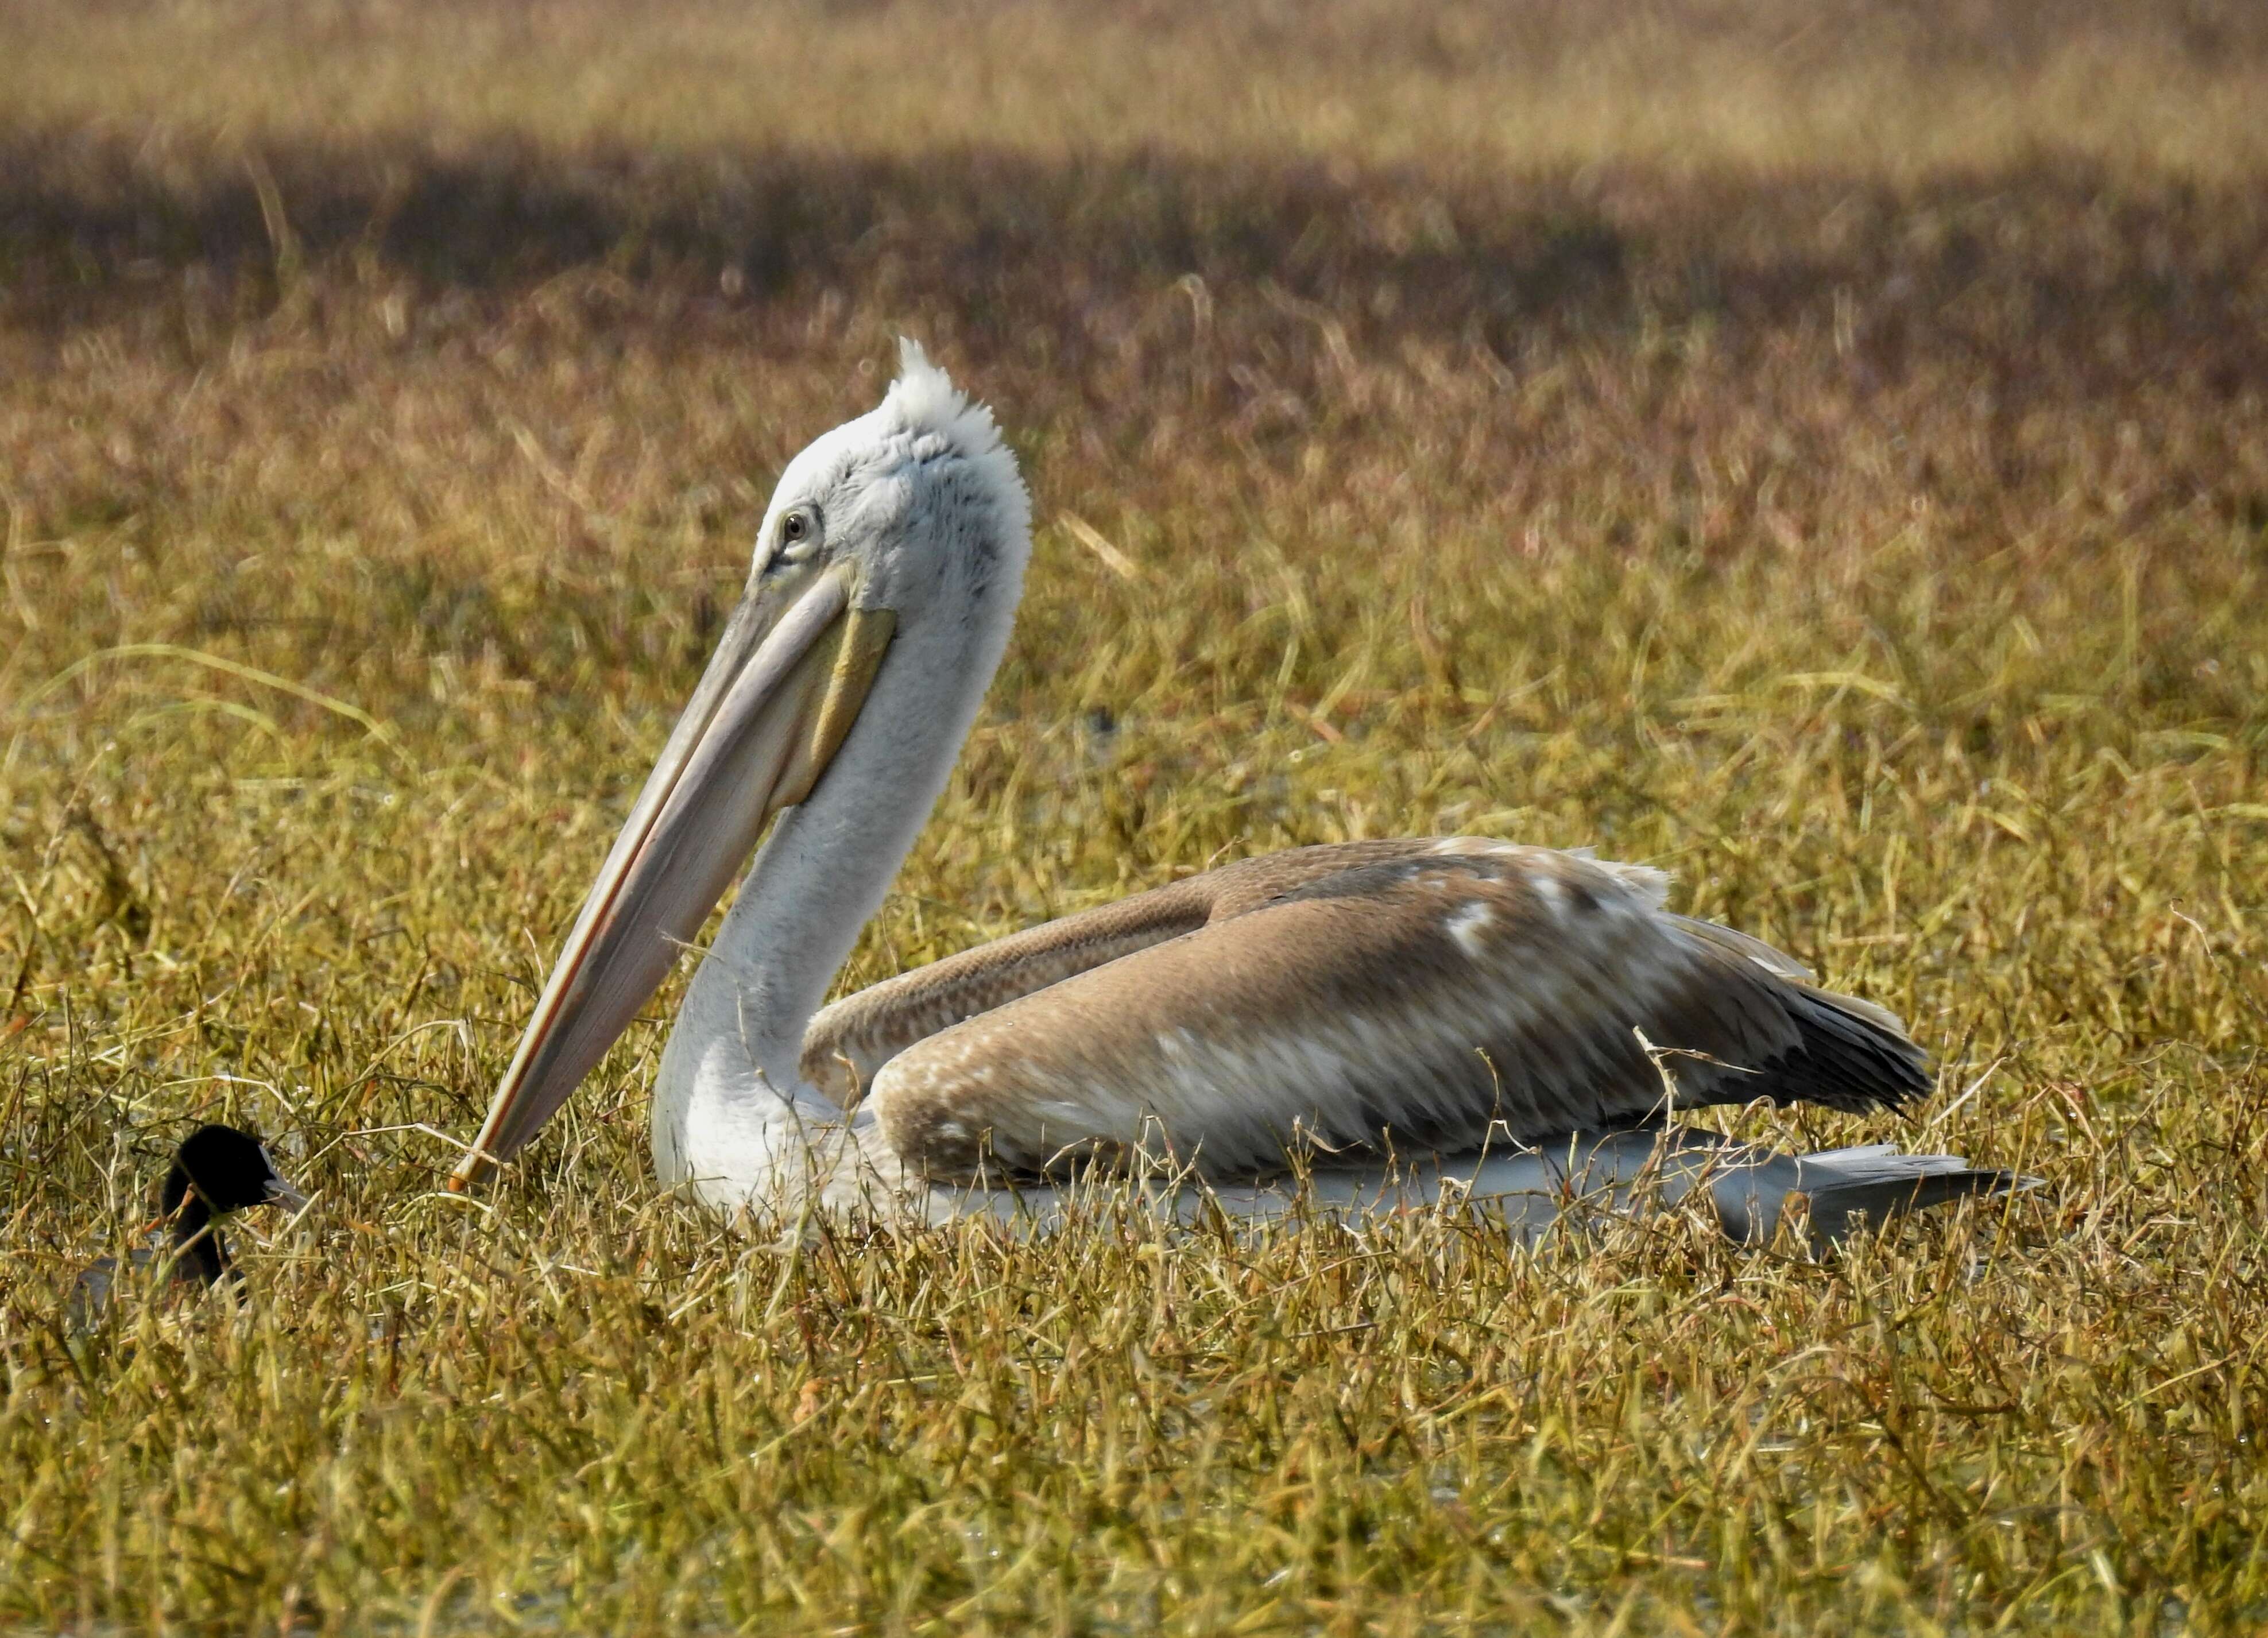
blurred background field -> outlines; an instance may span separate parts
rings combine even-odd
[[[2268,860],[2268,14],[2248,4],[44,4],[0,14],[0,1624],[126,1628],[1383,1631],[2253,1630],[2268,1619],[2264,882]],[[1035,492],[1036,555],[1020,632],[961,769],[845,986],[1244,851],[1394,832],[1484,831],[1664,864],[1683,908],[1734,922],[1904,1013],[1938,1056],[1942,1092],[1913,1127],[1755,1112],[1732,1123],[1766,1139],[1928,1142],[2045,1176],[2038,1194],[1807,1263],[1664,1221],[1520,1260],[1460,1219],[1160,1245],[1106,1221],[1035,1247],[973,1232],[754,1245],[652,1196],[642,1094],[663,1031],[639,1027],[516,1178],[479,1205],[433,1194],[504,1062],[534,982],[738,588],[772,476],[799,445],[875,400],[903,332],[998,408]],[[256,1125],[320,1201],[293,1229],[247,1238],[244,1311],[129,1305],[85,1337],[61,1322],[74,1269],[131,1232],[168,1147],[201,1116]]]

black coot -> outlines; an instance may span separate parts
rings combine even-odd
[[[178,1148],[158,1193],[159,1215],[150,1227],[168,1230],[174,1282],[200,1289],[240,1275],[232,1267],[218,1229],[221,1220],[239,1210],[274,1203],[295,1209],[306,1204],[306,1197],[280,1176],[258,1137],[226,1125],[209,1124],[195,1129]],[[105,1257],[80,1274],[72,1304],[74,1317],[84,1322],[107,1303],[117,1271],[116,1259]],[[145,1269],[162,1254],[155,1248],[140,1248],[131,1253],[132,1267]]]

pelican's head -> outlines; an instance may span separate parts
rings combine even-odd
[[[584,904],[475,1142],[451,1182],[460,1188],[522,1147],[562,1104],[649,999],[749,856],[770,819],[813,794],[859,723],[886,669],[919,652],[927,674],[988,680],[1004,647],[1029,550],[1028,496],[988,408],[968,401],[912,342],[903,342],[900,373],[876,409],[821,437],[787,464],[760,529],[745,595]]]

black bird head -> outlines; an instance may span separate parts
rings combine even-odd
[[[222,1278],[229,1261],[215,1227],[216,1220],[239,1209],[271,1203],[301,1206],[306,1198],[280,1177],[258,1137],[225,1125],[209,1124],[197,1128],[180,1146],[160,1190],[160,1220],[170,1223],[185,1275],[210,1285]]]

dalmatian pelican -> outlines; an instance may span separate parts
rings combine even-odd
[[[453,1186],[464,1189],[527,1144],[651,998],[753,851],[755,862],[692,981],[659,1065],[652,1105],[652,1155],[659,1179],[728,1213],[848,1205],[935,1217],[1060,1209],[1066,1175],[1137,1177],[1185,1218],[1199,1198],[1257,1216],[1301,1193],[1339,1205],[1403,1205],[1442,1194],[1499,1203],[1520,1224],[1548,1224],[1572,1192],[1626,1195],[1649,1176],[1673,1200],[1699,1187],[1734,1233],[1768,1233],[1792,1194],[1839,1222],[2012,1186],[2009,1174],[1878,1146],[1786,1157],[1664,1121],[1665,1105],[1807,1101],[1845,1111],[1897,1110],[1929,1091],[1922,1052],[1881,1007],[1815,987],[1795,962],[1745,935],[1669,912],[1658,870],[1486,838],[1381,840],[1305,848],[1238,862],[943,959],[821,1009],[826,991],[935,805],[1007,643],[1029,551],[1029,498],[993,419],[910,343],[880,407],[815,441],[787,465],[761,527],[745,595],[592,887]]]

